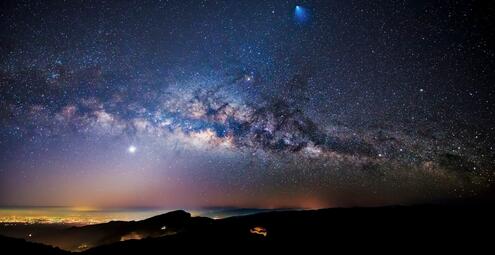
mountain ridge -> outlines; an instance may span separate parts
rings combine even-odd
[[[166,249],[194,250],[200,248],[217,251],[226,250],[233,244],[243,251],[254,251],[258,249],[275,249],[305,247],[325,247],[329,245],[340,248],[373,245],[383,245],[387,243],[410,246],[439,245],[438,240],[447,240],[451,243],[460,244],[479,243],[490,237],[482,234],[495,228],[495,222],[492,218],[495,213],[495,206],[491,205],[423,205],[419,206],[398,206],[363,208],[336,208],[312,210],[275,211],[217,219],[212,219],[205,217],[192,217],[190,213],[180,210],[170,212],[139,221],[123,222],[119,221],[67,229],[61,232],[74,243],[88,242],[88,246],[71,250],[79,253],[74,253],[27,242],[9,241],[4,236],[0,241],[24,247],[37,247],[40,251],[25,254],[75,254],[88,255],[111,254],[161,254]],[[85,239],[88,235],[93,239]]]

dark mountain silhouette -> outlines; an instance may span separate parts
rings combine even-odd
[[[431,206],[360,208],[349,208],[267,212],[215,220],[202,217],[192,217],[185,211],[175,211],[141,221],[131,222],[113,222],[83,227],[66,229],[61,234],[73,244],[85,242],[91,247],[79,254],[86,255],[111,254],[163,254],[174,250],[189,251],[199,250],[209,252],[213,251],[252,252],[300,249],[329,249],[364,250],[382,247],[402,247],[402,249],[418,249],[422,247],[452,248],[472,245],[477,248],[490,244],[491,232],[495,228],[494,219],[495,207],[490,205],[458,205],[440,206]],[[9,238],[9,249],[22,250],[22,254],[65,254],[61,250],[42,245],[29,243],[19,240],[11,243]],[[2,238],[2,244],[7,239]]]
[[[24,254],[31,255],[29,254],[44,255],[67,255],[71,253],[58,248],[52,247],[47,245],[36,243],[26,241],[22,239],[7,237],[0,235],[0,254]]]
[[[206,220],[211,219],[198,217],[192,218],[190,214],[184,211],[175,211],[156,216],[140,221],[112,221],[107,223],[91,225],[80,227],[72,227],[47,236],[40,236],[33,240],[59,247],[65,250],[76,251],[81,251],[89,248],[122,241],[134,239],[141,239],[149,237],[158,237],[175,234],[179,231],[182,231],[185,226],[195,221]]]

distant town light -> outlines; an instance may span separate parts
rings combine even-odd
[[[265,237],[267,236],[267,230],[265,228],[258,226],[256,227],[255,227],[251,229],[250,228],[250,232],[253,234],[262,235]]]

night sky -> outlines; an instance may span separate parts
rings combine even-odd
[[[255,207],[299,207],[306,208],[426,203],[456,200],[488,194],[494,184],[495,98],[495,8],[486,1],[366,1],[217,1],[211,0],[179,1],[0,1],[0,205],[125,207],[148,206],[175,208],[194,208],[218,206]]]

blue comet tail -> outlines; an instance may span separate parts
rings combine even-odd
[[[298,5],[295,8],[294,14],[295,20],[299,23],[305,23],[309,20],[310,16],[309,10],[308,9]]]

